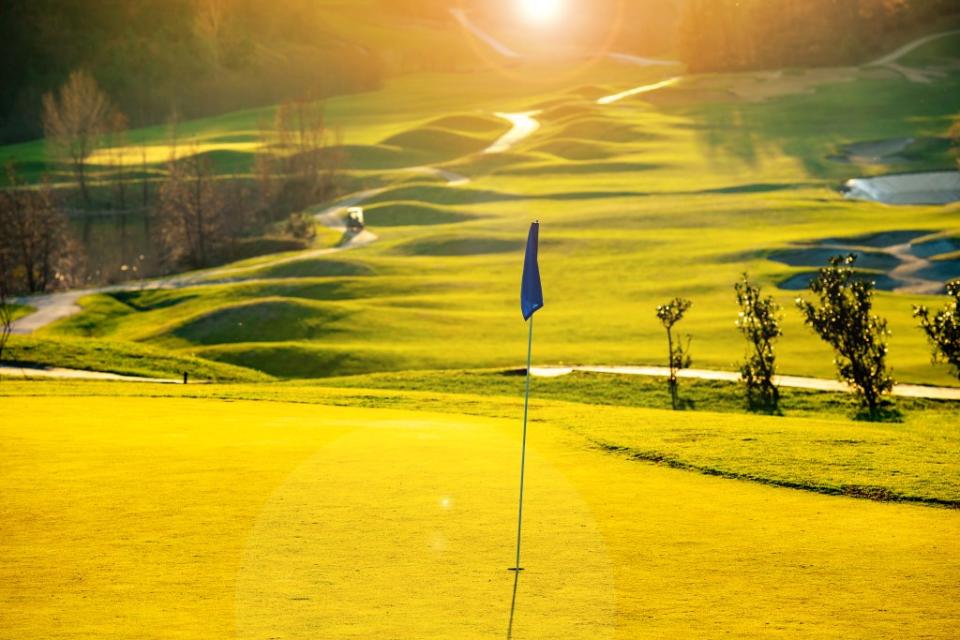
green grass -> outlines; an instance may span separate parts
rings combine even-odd
[[[444,167],[473,177],[471,185],[448,185],[381,168],[406,157],[358,159],[357,184],[386,188],[365,203],[378,242],[346,253],[275,264],[266,258],[245,262],[241,271],[208,274],[209,281],[237,281],[170,294],[170,304],[143,310],[106,299],[87,299],[84,313],[46,329],[41,336],[83,336],[149,344],[290,377],[454,367],[511,367],[522,363],[526,337],[516,299],[525,233],[530,219],[542,221],[541,266],[547,308],[538,314],[534,358],[537,364],[662,364],[665,338],[654,314],[657,305],[677,295],[693,299],[693,307],[679,329],[691,335],[694,366],[730,370],[743,356],[745,345],[733,325],[737,312],[732,286],[746,270],[784,307],[784,338],[776,345],[782,373],[834,378],[833,353],[803,325],[793,302],[798,293],[777,286],[818,266],[785,264],[775,258],[797,244],[901,230],[956,232],[956,207],[893,207],[844,200],[837,188],[860,169],[827,159],[847,143],[887,137],[942,137],[960,106],[960,75],[953,73],[929,85],[872,75],[762,102],[695,98],[658,104],[642,95],[603,108],[582,97],[663,79],[663,72],[603,63],[591,69],[589,82],[538,62],[513,70],[528,80],[507,82],[500,73],[418,74],[395,80],[380,92],[334,99],[328,103],[328,121],[343,126],[346,145],[406,145],[413,164],[428,156],[448,158]],[[912,317],[913,304],[940,305],[933,297],[879,292],[875,308],[891,322],[890,363],[898,381],[957,385],[947,366],[930,364],[929,345]],[[547,109],[541,130],[507,154],[475,154],[504,130],[505,123],[489,114],[539,106]],[[268,109],[188,123],[190,135],[214,141],[245,135]],[[905,168],[942,166],[942,149],[919,150]],[[713,76],[689,80],[715,87],[738,81],[737,76]],[[298,310],[281,323],[271,324],[266,310]],[[329,324],[327,303],[333,303],[347,320]],[[257,316],[256,332],[240,329],[248,313]],[[297,283],[320,296],[305,303]],[[870,167],[875,173],[904,167]]]
[[[936,66],[955,63],[960,57],[960,33],[951,36],[940,38],[920,48],[913,51],[898,61],[899,63],[909,67],[917,67]]]
[[[417,201],[383,203],[365,208],[365,220],[367,224],[376,228],[383,227],[430,225],[449,224],[471,220],[474,216],[446,208],[422,204]]]
[[[12,304],[8,304],[7,306],[13,320],[15,320],[19,318],[30,314],[34,312],[35,308],[28,305]]]
[[[32,366],[72,368],[151,378],[180,378],[186,371],[194,380],[259,382],[268,381],[270,377],[260,372],[169,352],[141,344],[91,339],[61,338],[34,338],[13,336],[4,351],[5,364]]]

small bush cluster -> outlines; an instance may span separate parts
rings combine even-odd
[[[884,397],[892,391],[894,384],[887,362],[887,321],[873,312],[874,283],[858,277],[855,269],[856,255],[835,256],[809,285],[815,301],[798,298],[796,303],[807,325],[834,350],[838,376],[851,387],[865,417],[873,421],[890,414],[889,401]],[[748,343],[746,358],[740,366],[741,378],[746,388],[748,405],[754,410],[778,412],[780,396],[776,381],[775,343],[782,335],[782,310],[771,296],[763,296],[759,287],[745,274],[734,287],[740,310],[736,325]],[[951,365],[956,375],[960,378],[960,280],[947,284],[947,293],[954,299],[934,315],[924,306],[915,307],[914,314],[933,346],[933,362],[945,361]],[[679,298],[657,308],[657,315],[667,332],[669,355],[669,388],[674,409],[679,408],[677,371],[691,365],[688,336],[685,346],[673,332],[692,302]]]

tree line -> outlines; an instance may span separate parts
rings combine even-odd
[[[757,0],[687,0],[682,13],[678,30],[678,48],[681,58],[692,72],[702,72],[810,66],[833,66],[862,63],[870,56],[882,53],[899,44],[903,37],[944,16],[957,14],[960,10],[954,0]]]
[[[227,261],[275,251],[304,248],[316,234],[312,219],[299,213],[309,206],[332,198],[337,193],[341,160],[339,139],[326,125],[322,101],[301,99],[280,104],[272,120],[261,122],[261,144],[252,178],[219,175],[208,154],[204,154],[191,140],[181,140],[178,116],[170,119],[166,142],[170,157],[159,179],[149,178],[145,147],[141,146],[140,186],[137,204],[149,241],[157,247],[166,271],[207,267]],[[43,121],[50,152],[69,169],[74,188],[54,187],[46,177],[39,185],[26,185],[13,164],[6,166],[7,189],[0,191],[0,285],[4,294],[39,293],[84,282],[87,240],[95,217],[107,212],[123,225],[137,185],[130,180],[124,154],[131,154],[125,143],[126,118],[89,74],[76,70],[59,90],[43,97]],[[118,156],[105,178],[89,176],[88,161],[91,154],[106,145],[108,157]],[[81,218],[82,232],[75,238],[69,219]],[[92,194],[96,188],[102,192],[96,200]]]
[[[9,62],[0,66],[0,144],[36,138],[42,130],[37,111],[42,95],[60,85],[75,68],[85,68],[97,80],[138,127],[163,122],[174,104],[187,119],[280,102],[308,94],[319,98],[377,88],[390,70],[388,59],[399,54],[391,49],[406,49],[404,66],[442,65],[446,60],[426,43],[394,42],[373,35],[378,31],[360,28],[355,33],[338,31],[325,22],[332,9],[312,0],[4,0],[0,5],[0,58]],[[372,20],[387,10],[394,19],[447,21],[446,2],[440,0],[381,0],[371,11]]]
[[[890,402],[886,397],[893,389],[894,381],[887,364],[887,321],[873,312],[874,283],[859,276],[855,270],[856,255],[835,256],[808,286],[816,301],[797,298],[796,304],[807,326],[834,350],[838,377],[849,385],[866,418],[873,421],[891,415]],[[775,344],[782,335],[782,309],[772,296],[762,294],[760,287],[745,274],[734,288],[740,311],[736,325],[748,344],[747,356],[740,366],[741,381],[744,385],[749,409],[779,413],[780,394],[776,380],[777,374]],[[952,299],[944,308],[933,312],[924,305],[914,306],[914,316],[931,344],[933,362],[947,362],[960,380],[960,279],[947,284],[947,293]],[[692,305],[690,300],[678,297],[658,307],[655,313],[666,331],[668,351],[668,388],[674,410],[680,408],[679,371],[691,366],[690,335],[684,340],[674,331]]]

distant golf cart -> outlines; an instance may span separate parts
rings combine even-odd
[[[351,207],[347,209],[346,226],[348,233],[355,235],[360,233],[365,229],[364,216],[364,209],[361,207]]]

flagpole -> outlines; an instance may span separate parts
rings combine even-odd
[[[518,572],[524,569],[520,565],[521,540],[523,505],[525,466],[525,458],[530,385],[532,354],[533,320],[532,314],[529,321],[528,352],[525,391],[522,444],[521,457],[519,502],[515,566],[509,570]]]

